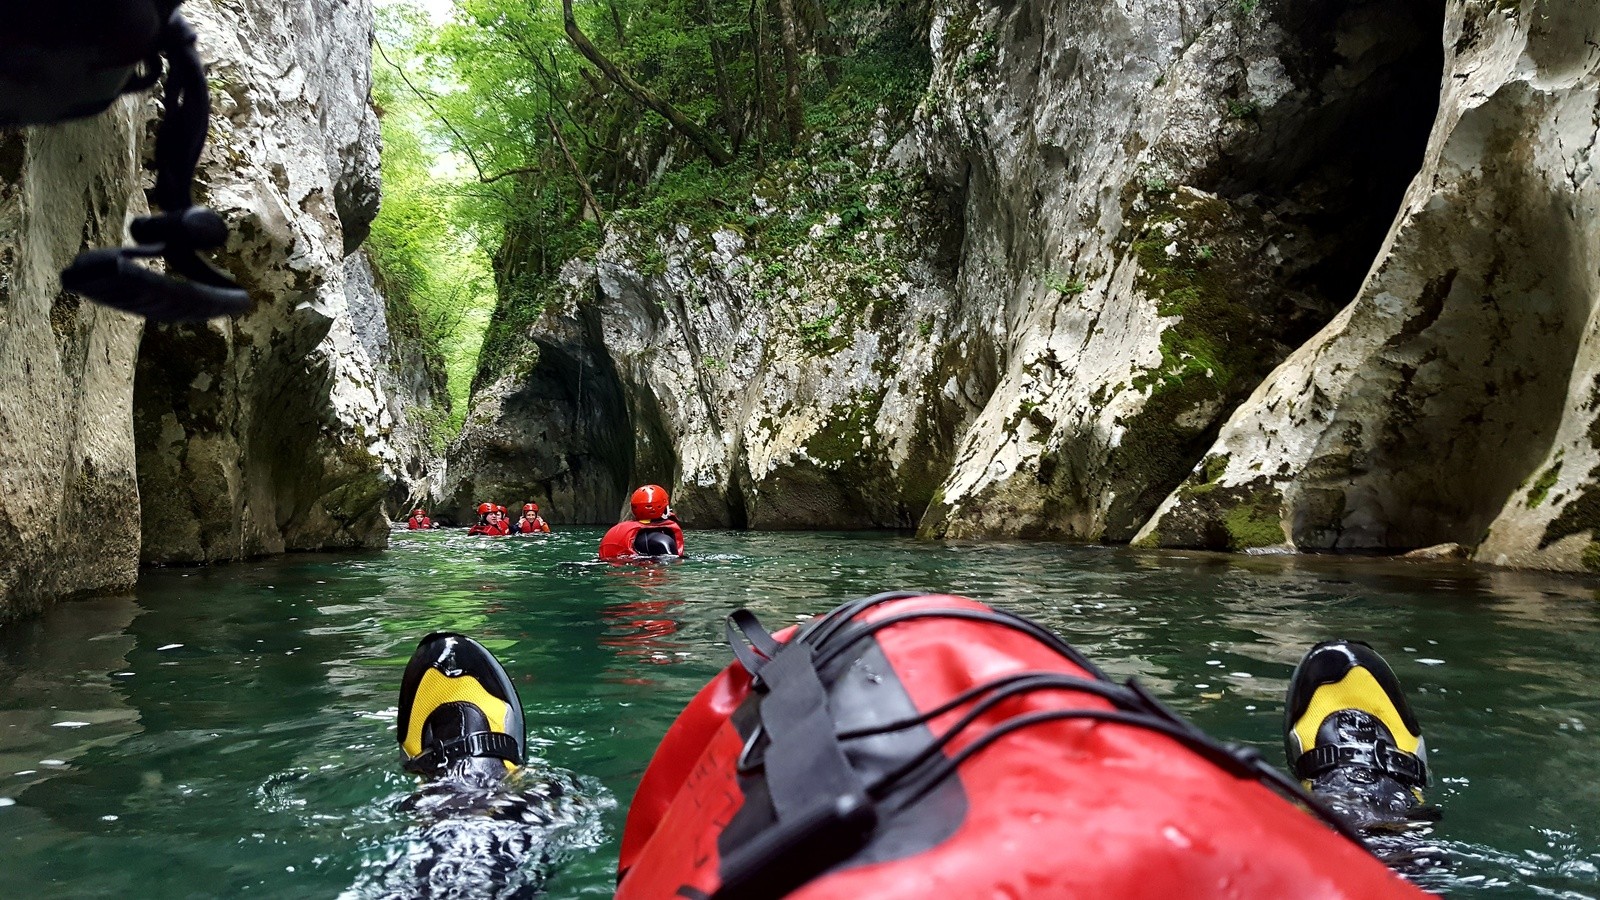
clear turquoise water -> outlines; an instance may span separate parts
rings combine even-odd
[[[408,823],[393,807],[412,784],[398,769],[391,724],[399,671],[422,633],[443,628],[466,631],[489,643],[517,679],[538,753],[548,764],[593,777],[605,832],[599,841],[577,840],[551,887],[552,897],[608,896],[624,806],[653,747],[681,705],[725,662],[720,617],[744,604],[775,626],[862,594],[893,588],[939,589],[997,602],[1041,619],[1120,675],[1136,675],[1213,733],[1280,753],[1280,701],[1290,669],[1308,644],[1331,635],[1366,638],[1386,654],[1407,687],[1429,738],[1445,818],[1433,835],[1453,864],[1427,884],[1457,896],[1600,897],[1600,606],[1592,583],[1453,566],[1326,558],[1191,556],[1025,544],[929,544],[883,535],[692,533],[694,559],[664,567],[589,564],[599,530],[578,530],[539,540],[466,538],[461,532],[397,534],[390,551],[353,556],[307,555],[227,567],[150,571],[132,595],[63,603],[39,618],[0,629],[0,897],[335,897],[357,882],[362,866],[393,852]]]

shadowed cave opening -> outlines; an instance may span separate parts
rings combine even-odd
[[[1261,6],[1267,25],[1284,35],[1271,58],[1242,61],[1230,90],[1217,161],[1194,176],[1191,183],[1220,201],[1188,215],[1189,243],[1231,248],[1231,264],[1202,264],[1203,291],[1225,299],[1214,307],[1183,311],[1189,327],[1225,355],[1231,378],[1211,400],[1154,395],[1151,402],[1166,401],[1172,415],[1146,416],[1164,422],[1193,415],[1185,404],[1217,410],[1200,428],[1176,429],[1157,421],[1129,431],[1111,466],[1122,487],[1108,514],[1104,539],[1128,541],[1206,452],[1232,412],[1287,355],[1314,335],[1356,296],[1422,163],[1437,113],[1444,65],[1444,1],[1434,0],[1396,4],[1366,0],[1283,0]],[[1184,545],[1218,548],[1230,546],[1230,536],[1221,528],[1175,540]]]
[[[1437,113],[1444,65],[1443,35],[1445,7],[1443,0],[1398,3],[1316,0],[1269,7],[1274,22],[1292,37],[1291,46],[1279,59],[1296,90],[1289,99],[1262,111],[1242,110],[1259,128],[1259,139],[1225,152],[1216,172],[1216,192],[1229,199],[1254,195],[1274,205],[1273,213],[1290,229],[1305,229],[1322,250],[1303,262],[1281,261],[1275,267],[1285,286],[1332,301],[1334,312],[1355,296],[1396,215],[1408,186],[1419,171]],[[1303,335],[1286,336],[1297,345],[1316,328]]]

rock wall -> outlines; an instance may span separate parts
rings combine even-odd
[[[849,157],[869,183],[865,229],[843,228],[842,214],[795,201],[831,171],[821,147],[735,203],[728,228],[671,227],[654,237],[617,225],[597,258],[568,269],[546,319],[527,336],[539,353],[492,375],[451,458],[452,499],[462,507],[501,488],[540,491],[611,519],[627,483],[669,480],[698,521],[762,527],[918,527],[929,536],[998,534],[1127,541],[1200,457],[1227,416],[1272,368],[1331,318],[1355,291],[1421,159],[1439,90],[1443,1],[1408,4],[1307,0],[1093,4],[1076,0],[1031,0],[1008,6],[939,2],[923,38],[933,74],[913,118],[889,116]],[[802,246],[776,245],[747,224],[775,217],[818,222]],[[567,383],[574,368],[605,380],[608,400],[573,413]],[[625,415],[575,432],[550,422],[602,417],[609,408]]]
[[[932,88],[937,98],[921,121],[932,171],[966,186],[966,234],[958,290],[981,310],[962,325],[1001,362],[981,413],[964,435],[940,496],[922,523],[923,534],[957,537],[993,534],[1127,541],[1209,445],[1221,422],[1271,368],[1331,317],[1356,289],[1420,158],[1438,95],[1441,3],[1261,2],[1100,4],[1046,0],[999,8],[949,5],[935,21],[932,38],[939,60]]]
[[[568,264],[517,360],[485,376],[462,434],[450,451],[446,500],[463,517],[478,500],[537,501],[558,521],[615,522],[632,485],[651,481],[675,487],[674,507],[696,524],[764,528],[915,526],[947,462],[949,441],[971,410],[938,324],[951,306],[948,219],[932,213],[941,198],[907,162],[908,121],[883,121],[844,173],[821,171],[822,151],[788,164],[742,204],[754,227],[669,228],[664,232],[617,222],[596,259]],[[780,198],[861,190],[862,221],[849,225],[822,207],[785,206]],[[798,225],[806,239],[778,245],[769,231]]]
[[[1595,144],[1600,113],[1600,9],[1587,4],[1452,2],[1444,38],[1448,54],[1442,101],[1423,165],[1356,301],[1272,374],[1233,416],[1203,461],[1145,529],[1141,540],[1168,545],[1226,547],[1284,544],[1303,549],[1393,549],[1451,542],[1477,548],[1475,558],[1497,564],[1600,571],[1594,529],[1600,525],[1600,372],[1596,316],[1600,244]]]
[[[999,5],[943,0],[926,32],[933,73],[914,117],[864,142],[863,171],[883,183],[921,182],[909,193],[873,196],[861,243],[841,251],[837,218],[818,223],[803,247],[776,246],[742,226],[669,228],[654,241],[628,222],[613,228],[597,258],[569,265],[520,362],[493,373],[451,462],[457,502],[498,490],[555,497],[585,517],[612,518],[627,485],[650,479],[675,484],[687,515],[702,522],[765,527],[917,527],[927,536],[1015,535],[1198,548],[1401,549],[1460,543],[1491,564],[1600,570],[1600,258],[1594,159],[1600,120],[1600,11],[1590,5],[1529,0],[1125,2],[1035,0]],[[795,199],[828,168],[816,152],[733,207],[735,221],[818,215]],[[853,265],[869,246],[874,281]]]
[[[390,439],[394,425],[371,357],[358,334],[346,286],[345,253],[364,236],[377,209],[377,129],[368,98],[371,5],[326,0],[238,5],[198,0],[183,7],[196,25],[213,84],[215,117],[198,179],[201,201],[218,210],[234,228],[219,261],[237,275],[256,301],[253,312],[236,320],[149,330],[141,347],[136,378],[135,431],[144,517],[142,557],[146,563],[212,562],[299,549],[382,546],[388,527],[381,506],[401,463]]]
[[[418,329],[407,326],[403,313],[395,316],[365,251],[356,251],[344,261],[344,289],[355,332],[377,375],[378,395],[383,399],[391,428],[387,437],[398,458],[395,479],[386,496],[385,513],[392,519],[403,519],[417,503],[427,503],[441,491],[444,474],[443,446],[437,443],[440,420],[449,414],[450,405],[443,360],[431,356]]]
[[[196,184],[199,200],[220,211],[235,229],[219,260],[249,288],[257,305],[243,318],[194,326],[149,327],[61,292],[55,273],[83,247],[122,243],[126,218],[141,213],[158,99],[127,97],[106,115],[75,124],[0,135],[0,377],[6,385],[0,412],[0,620],[60,595],[129,586],[142,562],[208,562],[286,550],[382,545],[388,532],[380,503],[403,467],[382,365],[361,339],[371,328],[373,298],[358,287],[360,260],[345,260],[365,235],[378,203],[376,122],[368,102],[371,8],[367,0],[296,0],[291,3],[190,1],[183,8],[196,26],[212,78],[214,120]]]
[[[130,585],[136,576],[140,519],[130,412],[133,362],[140,339],[140,322],[62,293],[56,273],[88,244],[116,243],[122,239],[124,216],[144,212],[142,195],[129,189],[137,180],[143,111],[138,101],[124,100],[100,118],[47,130],[0,133],[0,423],[0,621],[33,610],[50,597],[81,591]]]

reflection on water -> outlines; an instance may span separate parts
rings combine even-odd
[[[1438,780],[1429,796],[1446,814],[1429,839],[1446,851],[1451,865],[1424,882],[1457,896],[1600,896],[1600,793],[1594,787],[1600,724],[1600,612],[1592,583],[1450,565],[1317,557],[1235,557],[999,543],[930,544],[879,535],[694,533],[691,559],[668,565],[614,566],[593,561],[600,530],[573,530],[538,540],[468,538],[459,532],[398,533],[388,553],[298,557],[222,568],[150,571],[134,596],[62,604],[41,619],[0,628],[0,799],[0,896],[136,895],[333,897],[406,850],[415,826],[393,808],[416,787],[398,768],[392,730],[398,676],[421,634],[442,629],[470,632],[501,656],[522,694],[537,762],[599,779],[592,802],[603,811],[604,844],[577,854],[549,885],[551,897],[609,896],[624,802],[677,709],[726,661],[721,616],[746,605],[776,629],[852,597],[892,588],[950,591],[1005,605],[1044,621],[1121,676],[1136,675],[1213,733],[1281,755],[1281,697],[1294,662],[1312,642],[1340,636],[1370,640],[1390,659],[1424,722]]]

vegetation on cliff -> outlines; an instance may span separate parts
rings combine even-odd
[[[389,100],[405,116],[385,115],[385,133],[407,131],[385,150],[387,180],[390,156],[412,160],[398,182],[386,180],[386,215],[395,192],[417,200],[421,217],[409,206],[385,222],[392,230],[376,237],[400,263],[384,272],[417,273],[423,310],[447,310],[451,277],[441,268],[468,255],[450,250],[452,241],[470,240],[491,256],[498,298],[477,371],[495,374],[517,359],[563,263],[595,252],[611,231],[637,244],[643,265],[661,261],[653,237],[681,225],[699,233],[727,226],[771,252],[812,238],[818,224],[841,253],[868,218],[867,196],[890,186],[859,157],[883,115],[904,123],[927,87],[929,65],[921,8],[858,0],[773,0],[752,4],[715,0],[570,2],[506,0],[457,0],[451,20],[432,30],[417,27],[421,13],[392,15],[389,38],[403,45],[386,49],[405,77],[385,80]],[[462,163],[463,178],[450,184],[417,163],[413,147],[446,149]]]

